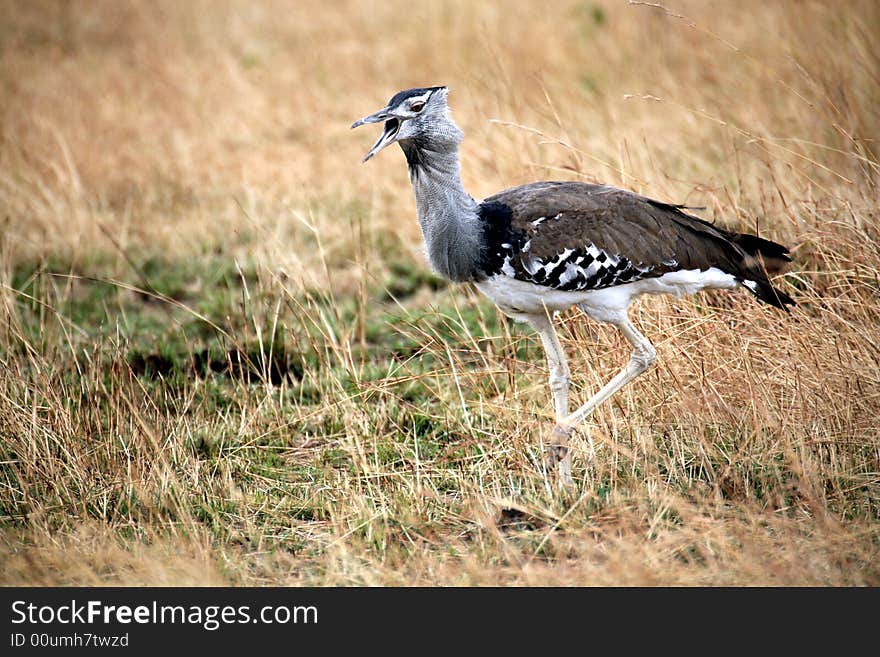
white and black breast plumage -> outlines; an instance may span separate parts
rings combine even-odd
[[[484,200],[479,207],[484,233],[484,250],[479,269],[483,278],[506,277],[563,292],[592,291],[661,276],[670,272],[716,268],[742,281],[755,281],[759,292],[751,291],[764,300],[779,306],[778,296],[751,251],[765,253],[776,248],[779,257],[787,259],[785,248],[768,241],[723,230],[683,212],[682,207],[663,203],[614,187],[568,182],[542,182],[509,189]],[[758,242],[738,244],[737,239],[747,239]]]

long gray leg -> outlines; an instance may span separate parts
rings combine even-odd
[[[569,386],[570,374],[563,349],[558,339],[551,317],[547,314],[530,316],[529,322],[540,336],[546,355],[549,372],[549,385],[553,396],[556,419],[556,423],[548,441],[546,458],[548,470],[558,465],[560,483],[571,484],[571,454],[568,446],[571,430],[564,423],[569,414]]]
[[[633,326],[627,317],[621,320],[613,323],[633,347],[633,351],[630,360],[624,368],[589,400],[563,420],[562,426],[570,430],[585,420],[597,406],[609,398],[628,383],[647,370],[654,361],[657,354],[651,342]]]

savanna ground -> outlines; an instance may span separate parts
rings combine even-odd
[[[0,576],[2,584],[561,585],[880,584],[880,193],[880,6],[875,2],[552,2],[154,2],[6,0],[0,19]],[[349,132],[351,121],[377,109],[399,88],[448,84],[455,117],[468,135],[462,149],[464,182],[476,198],[537,178],[610,182],[667,201],[703,206],[702,217],[789,244],[796,263],[775,282],[799,301],[790,316],[757,303],[745,293],[706,293],[690,299],[646,298],[632,316],[658,347],[657,366],[595,413],[574,440],[575,490],[559,493],[540,469],[541,441],[553,420],[541,345],[528,329],[509,323],[470,287],[446,286],[426,266],[403,158],[395,147],[364,166],[359,161],[379,133]],[[572,311],[560,317],[561,337],[572,361],[574,401],[586,398],[628,359],[627,346],[615,332]]]

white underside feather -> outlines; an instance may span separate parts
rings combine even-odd
[[[491,277],[476,284],[478,288],[497,305],[504,313],[517,320],[526,321],[533,315],[564,310],[577,305],[589,316],[597,321],[618,322],[624,318],[632,300],[643,294],[672,294],[678,297],[695,293],[706,288],[731,289],[740,284],[734,276],[713,267],[706,270],[682,270],[667,273],[661,276],[613,286],[597,290],[565,291],[518,280],[504,274]]]

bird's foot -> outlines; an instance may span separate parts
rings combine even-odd
[[[545,454],[545,466],[548,473],[556,470],[558,474],[558,482],[561,487],[572,486],[573,482],[571,474],[571,455],[568,443],[572,428],[556,424],[551,432]]]

